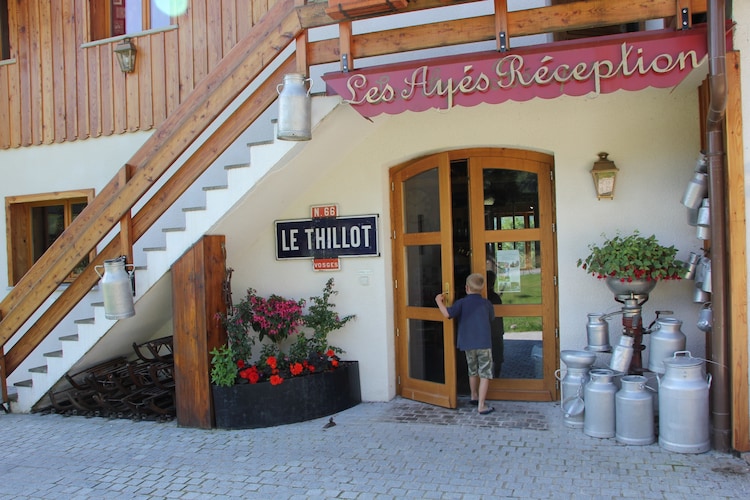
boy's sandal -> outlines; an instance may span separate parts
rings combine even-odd
[[[495,411],[494,407],[490,406],[488,406],[486,410],[480,411],[479,412],[480,415],[486,415],[491,413]]]

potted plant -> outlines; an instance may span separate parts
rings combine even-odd
[[[628,235],[617,234],[610,238],[605,237],[603,244],[589,244],[590,255],[577,261],[577,266],[599,279],[605,279],[608,286],[615,294],[630,293],[649,293],[660,280],[680,279],[683,263],[676,259],[677,249],[673,246],[665,246],[660,244],[654,235],[645,238],[637,230]]]
[[[332,414],[355,405],[361,401],[357,361],[340,361],[342,349],[328,344],[328,334],[355,318],[351,315],[340,317],[329,299],[336,293],[332,277],[326,284],[321,296],[310,297],[310,305],[305,315],[304,311],[305,301],[288,299],[275,294],[263,299],[252,287],[228,315],[218,315],[228,333],[228,344],[212,351],[211,376],[216,426],[222,428],[257,428],[302,421]],[[257,357],[253,357],[253,348],[257,342],[261,343],[261,351]],[[301,328],[312,330],[310,337]]]

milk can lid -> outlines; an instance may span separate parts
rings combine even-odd
[[[676,367],[686,367],[699,366],[703,364],[703,360],[699,358],[693,358],[688,351],[688,356],[677,356],[682,353],[679,350],[673,357],[669,357],[664,359],[664,364]]]

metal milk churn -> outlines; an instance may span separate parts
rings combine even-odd
[[[618,442],[630,445],[646,445],[651,444],[655,441],[654,424],[654,406],[653,397],[646,387],[647,378],[640,375],[627,375],[620,378],[621,388],[615,395],[615,424],[616,432],[615,437]]]
[[[125,256],[122,256],[115,259],[105,260],[104,266],[95,266],[95,270],[101,279],[101,285],[105,311],[105,318],[114,320],[127,318],[135,315],[133,297],[133,293],[132,276],[126,271]],[[99,273],[99,268],[104,268],[104,275]]]
[[[656,319],[656,325],[655,330],[651,333],[648,368],[650,371],[661,374],[665,373],[664,359],[672,357],[676,351],[684,351],[686,344],[686,336],[681,330],[682,321],[669,317],[664,317]]]
[[[622,335],[617,346],[616,345],[610,361],[610,368],[616,372],[625,373],[629,370],[634,351],[633,346],[634,342],[634,338],[626,335]]]
[[[608,352],[612,349],[609,343],[609,325],[606,319],[602,318],[603,313],[589,313],[586,327],[588,344],[585,350],[597,352]]]
[[[709,391],[711,380],[710,375],[704,376],[703,361],[692,357],[689,351],[682,351],[674,354],[672,358],[664,360],[666,371],[659,383],[659,445],[669,451],[684,453],[702,453],[710,450],[709,422]],[[688,356],[678,356],[685,353]]]
[[[279,95],[279,108],[277,137],[282,140],[303,141],[311,139],[311,102],[310,93],[312,85],[306,89],[306,82],[311,82],[311,78],[305,78],[303,74],[293,73],[284,75],[283,82],[276,87]]]
[[[606,438],[615,437],[615,397],[617,388],[613,380],[615,371],[608,369],[593,369],[589,371],[590,381],[585,385],[584,395],[585,407],[583,432],[587,435],[599,438]]]
[[[596,360],[596,354],[587,351],[563,350],[561,353],[561,360],[567,365],[566,373],[561,382],[561,406],[564,413],[563,421],[566,426],[572,428],[582,428],[584,424],[584,389],[585,385],[589,380],[589,372],[590,368]]]

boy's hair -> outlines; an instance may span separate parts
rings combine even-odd
[[[466,285],[471,293],[481,293],[484,286],[485,280],[484,276],[478,273],[474,273],[469,275],[466,279]]]

